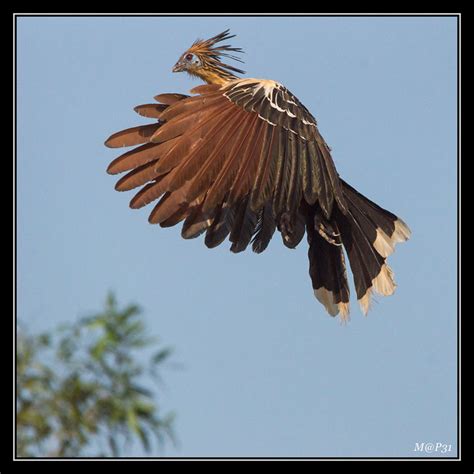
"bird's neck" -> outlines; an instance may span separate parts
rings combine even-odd
[[[237,77],[229,73],[224,74],[211,70],[202,69],[193,73],[200,78],[208,84],[212,84],[223,85],[233,80],[237,79]]]

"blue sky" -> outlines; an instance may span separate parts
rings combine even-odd
[[[165,373],[164,407],[177,411],[176,429],[181,445],[165,452],[171,456],[414,456],[415,442],[447,443],[456,451],[456,38],[456,18],[228,18],[107,17],[103,18],[22,18],[17,19],[17,114],[18,317],[32,330],[43,330],[101,308],[108,289],[115,290],[120,303],[137,302],[144,308],[150,329],[175,348],[175,359],[185,367]],[[314,113],[342,177],[374,201],[405,219],[414,235],[389,258],[399,286],[394,296],[379,299],[366,319],[353,299],[350,324],[344,326],[328,316],[312,294],[305,239],[295,251],[285,248],[277,235],[263,255],[230,253],[228,243],[209,251],[200,239],[186,241],[180,238],[180,228],[162,229],[147,223],[148,208],[136,212],[127,207],[132,194],[113,191],[116,178],[104,173],[109,162],[121,152],[103,147],[104,140],[115,131],[148,121],[134,113],[132,108],[163,92],[185,93],[199,82],[170,70],[179,56],[198,37],[207,38],[229,27],[237,36],[232,43],[244,49],[245,70],[250,77],[272,78],[284,84]]]

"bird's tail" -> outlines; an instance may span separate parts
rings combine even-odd
[[[347,204],[347,213],[343,214],[339,209],[335,208],[330,220],[326,219],[323,213],[317,204],[306,215],[306,224],[309,249],[310,274],[316,298],[321,302],[332,316],[339,314],[342,320],[347,319],[349,314],[349,292],[343,248],[346,250],[353,276],[357,298],[365,315],[369,309],[373,290],[382,295],[390,295],[395,291],[395,284],[392,271],[385,261],[394,250],[395,245],[399,242],[406,241],[410,235],[410,230],[400,218],[371,201],[341,179],[342,190]]]

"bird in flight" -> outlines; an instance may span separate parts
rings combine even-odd
[[[315,296],[324,306],[329,314],[347,320],[349,316],[349,289],[346,271],[344,248],[349,260],[358,301],[364,314],[369,310],[372,292],[390,296],[395,288],[393,274],[386,261],[397,243],[408,239],[411,231],[400,218],[371,201],[339,177],[328,146],[318,131],[316,120],[304,105],[283,85],[273,80],[237,77],[245,72],[225,62],[226,58],[242,62],[237,55],[242,49],[221,43],[235,36],[227,30],[207,40],[198,40],[179,58],[172,72],[186,72],[206,83],[193,88],[190,96],[176,93],[164,93],[155,97],[156,102],[137,106],[135,110],[138,114],[155,120],[151,123],[127,129],[111,135],[105,143],[109,148],[137,146],[111,162],[107,170],[110,174],[127,173],[115,184],[118,192],[140,188],[129,204],[134,210],[156,201],[148,221],[166,228],[182,222],[182,235],[186,240],[205,233],[205,245],[211,249],[229,238],[231,252],[242,252],[250,243],[254,252],[259,253],[265,250],[277,229],[286,248],[295,248],[306,234],[309,246],[309,271]]]

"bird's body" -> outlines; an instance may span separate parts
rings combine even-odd
[[[372,289],[383,295],[393,294],[395,286],[392,273],[385,260],[397,243],[408,239],[410,231],[401,219],[364,197],[340,178],[335,168],[329,148],[318,131],[316,120],[298,99],[280,83],[272,80],[237,77],[234,73],[243,71],[220,62],[220,56],[230,56],[229,51],[241,51],[227,45],[216,47],[217,43],[231,37],[225,32],[205,41],[198,41],[180,57],[173,71],[186,71],[208,83],[191,89],[192,96],[177,94],[162,94],[155,97],[158,103],[139,106],[135,109],[139,114],[159,120],[154,123],[125,130],[112,135],[105,143],[111,147],[142,145],[113,160],[107,171],[112,174],[129,171],[117,184],[116,189],[123,191],[143,186],[130,203],[132,208],[139,208],[160,198],[150,215],[149,221],[165,227],[184,221],[182,232],[183,238],[192,238],[206,232],[205,242],[208,247],[217,246],[229,236],[232,252],[241,252],[252,242],[253,250],[258,253],[265,250],[276,229],[281,233],[284,245],[295,248],[306,233],[309,245],[310,274],[316,296],[330,314],[346,319],[349,312],[349,294],[343,248],[347,251],[353,274],[357,297],[365,314],[368,310]]]

